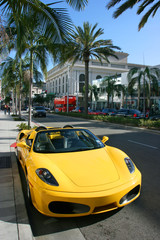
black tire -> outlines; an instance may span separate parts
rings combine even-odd
[[[66,125],[62,128],[75,128],[71,125]]]
[[[44,126],[40,126],[36,128],[35,131],[46,130],[48,129]]]
[[[29,201],[30,204],[33,205],[32,202],[30,189],[28,177],[27,175],[26,181],[26,185],[27,197]]]

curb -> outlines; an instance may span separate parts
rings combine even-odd
[[[26,210],[24,198],[22,189],[21,182],[18,170],[18,166],[16,156],[14,152],[11,152],[12,171],[13,177],[14,196],[15,200],[15,207],[16,211],[17,225],[18,239],[21,240],[32,240],[34,239],[31,228],[29,222],[27,212]]]

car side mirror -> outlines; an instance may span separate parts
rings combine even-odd
[[[108,141],[109,139],[109,137],[105,136],[103,136],[102,141],[104,143]]]
[[[17,147],[25,148],[29,150],[30,150],[30,146],[28,146],[24,141],[22,142],[17,143]]]

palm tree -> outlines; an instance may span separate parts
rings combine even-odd
[[[8,94],[11,89],[12,91],[12,99],[13,113],[16,113],[17,115],[17,95],[18,89],[17,91],[18,81],[18,77],[16,69],[16,64],[17,64],[16,60],[10,57],[9,56],[6,60],[1,63],[1,69],[2,85],[2,89],[6,96]],[[15,103],[14,100],[15,99],[16,99]],[[15,98],[14,97],[15,94]]]
[[[72,28],[72,24],[67,11],[65,8],[54,8],[50,6],[54,6],[58,4],[58,2],[53,2],[49,4],[46,4],[39,0],[29,0],[31,1],[25,0],[0,0],[0,6],[2,10],[2,14],[7,14],[12,13],[15,20],[17,19],[20,23],[23,14],[28,15],[30,15],[30,13],[35,13],[38,15],[41,22],[42,26],[49,26],[50,30],[50,35],[53,36],[53,35],[61,39],[63,35],[63,37],[67,37],[68,33],[68,31]],[[83,10],[87,4],[89,0],[66,0],[67,3],[71,6],[77,10]]]
[[[136,67],[131,69],[129,70],[131,71],[129,71],[127,76],[128,80],[128,86],[131,90],[135,85],[137,85],[138,95],[138,101],[137,106],[139,110],[140,108],[140,100],[141,86],[142,78],[143,78],[145,82],[144,73],[143,69]],[[144,100],[145,98],[145,90],[144,92]]]
[[[57,2],[50,4],[45,4],[38,0],[29,0],[31,1],[25,0],[0,0],[0,6],[2,9],[3,14],[10,14],[9,25],[15,24],[15,28],[17,44],[17,55],[20,60],[22,55],[26,48],[25,41],[27,32],[25,25],[27,23],[26,19],[30,16],[29,23],[33,23],[33,19],[35,19],[30,17],[36,16],[41,24],[40,29],[45,31],[46,36],[45,37],[51,40],[55,43],[61,43],[68,38],[68,33],[72,28],[72,24],[67,12],[66,9],[60,8],[52,8],[49,6],[56,4]],[[86,0],[66,0],[71,6],[78,10],[80,10],[84,8],[88,1]],[[33,75],[33,62],[32,60],[33,52],[30,48],[31,59],[30,72],[31,76],[30,77],[32,83]],[[30,93],[30,98],[28,126],[30,126],[31,120],[31,95]],[[10,37],[9,47],[10,49],[15,48],[15,45],[11,47],[13,39],[9,32],[8,36]],[[3,48],[3,43],[0,49],[1,53]],[[22,72],[20,68],[20,79]],[[29,91],[31,92],[31,86]],[[44,68],[44,64],[43,65]]]
[[[110,96],[112,99],[112,106],[113,104],[113,100],[114,92],[118,90],[117,89],[116,84],[115,86],[116,80],[112,77],[114,76],[107,76],[103,78],[101,85],[101,86],[103,89],[104,87],[107,94],[107,108],[111,107],[110,106]]]
[[[117,57],[113,49],[121,49],[118,47],[113,45],[111,40],[99,40],[99,38],[104,32],[102,28],[99,28],[97,31],[96,28],[98,24],[96,24],[92,27],[93,26],[88,23],[90,22],[84,22],[83,24],[83,28],[79,26],[74,28],[75,29],[71,35],[71,39],[64,48],[61,61],[64,62],[68,61],[72,61],[73,66],[76,61],[81,60],[79,61],[84,61],[85,65],[85,113],[87,116],[88,112],[88,96],[89,74],[89,64],[90,58],[95,58],[102,62],[102,59],[107,60],[105,61],[109,62],[108,57],[111,56]]]
[[[43,28],[39,19],[39,16],[35,14],[31,14],[26,16],[24,14],[23,16],[20,23],[14,20],[13,15],[10,15],[9,22],[9,27],[6,29],[9,29],[12,34],[12,40],[8,45],[8,49],[15,49],[17,58],[20,60],[19,72],[20,74],[20,94],[22,89],[21,87],[22,85],[22,54],[26,52],[28,53],[29,57],[29,71],[30,75],[29,88],[29,107],[28,124],[28,128],[30,128],[31,124],[31,112],[32,104],[31,100],[32,96],[33,73],[34,68],[33,67],[35,62],[39,66],[40,64],[41,69],[45,76],[46,76],[47,72],[47,68],[46,68],[48,60],[49,55],[49,51],[53,53],[53,51],[56,45],[55,41],[57,40],[55,39],[50,38],[49,30],[49,26],[46,26],[46,28]],[[21,101],[19,103],[20,107],[21,105]],[[31,19],[35,19],[32,22]],[[20,99],[21,100],[21,96]]]
[[[124,85],[122,84],[116,84],[114,88],[115,88],[115,92],[117,93],[120,98],[121,95],[121,101],[120,108],[124,108],[125,95],[126,97],[127,95],[128,88]]]
[[[145,114],[145,108],[146,108],[145,104],[146,94],[146,88],[148,88],[148,102],[149,102],[148,106],[150,109],[150,105],[151,87],[151,83],[154,87],[155,83],[157,86],[158,82],[158,79],[160,75],[160,70],[157,68],[148,68],[150,67],[140,68],[136,67],[129,70],[128,74],[129,88],[133,88],[136,84],[138,84],[137,89],[138,87],[138,110],[140,107],[140,96],[141,88],[144,90],[143,91],[143,111]],[[142,85],[143,83],[143,89],[142,86]]]
[[[92,107],[93,109],[93,96],[94,98],[95,103],[95,107],[96,109],[96,104],[98,100],[98,90],[96,85],[91,85],[93,86],[89,85],[90,99]],[[84,94],[85,92],[85,86],[84,88]]]
[[[158,80],[160,77],[160,69],[156,68],[151,68],[147,67],[145,68],[145,72],[148,82],[147,80],[148,86],[148,108],[151,109],[151,100],[150,100],[152,92],[151,94],[151,85],[153,88],[157,88],[158,91]]]
[[[157,12],[157,11],[160,6],[160,1],[150,0],[149,1],[143,0],[126,0],[122,2],[122,3],[114,13],[113,16],[115,18],[119,17],[123,12],[130,8],[133,8],[134,5],[139,4],[137,12],[138,16],[140,14],[146,9],[150,6],[149,10],[145,13],[140,22],[138,27],[139,29],[139,30],[145,25],[148,20],[148,19],[150,16],[154,17]],[[111,1],[107,4],[107,8],[110,9],[112,7],[113,7],[120,2],[122,1],[120,0],[109,0]]]

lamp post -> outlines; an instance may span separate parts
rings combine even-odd
[[[68,79],[67,84],[67,114],[69,111],[69,86],[70,72],[70,68],[69,70],[70,65],[68,65],[68,77],[67,81]]]

